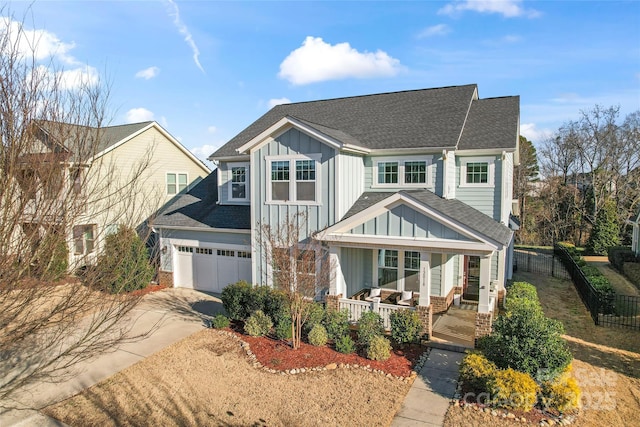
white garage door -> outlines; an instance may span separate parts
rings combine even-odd
[[[175,286],[219,293],[229,284],[242,280],[251,282],[251,252],[228,249],[216,249],[182,245],[175,247]]]

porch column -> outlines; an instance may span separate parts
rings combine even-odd
[[[490,291],[491,269],[491,254],[487,254],[480,258],[480,273],[479,294],[479,298],[478,313],[487,313],[491,312],[493,307],[490,306]]]
[[[419,294],[418,305],[421,306],[428,307],[430,304],[430,284],[431,280],[430,273],[430,253],[426,252],[421,252],[420,255],[419,290]]]
[[[335,295],[342,294],[344,295],[346,291],[344,282],[344,278],[340,264],[340,247],[331,246],[329,250],[329,262],[330,274],[329,295]]]

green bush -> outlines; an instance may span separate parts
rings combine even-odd
[[[625,262],[623,266],[623,273],[636,287],[640,288],[640,263]]]
[[[592,265],[587,265],[581,268],[581,269],[583,273],[586,277],[598,277],[603,276],[601,272],[596,266]]]
[[[507,297],[505,304],[505,309],[508,311],[533,311],[542,313],[542,308],[538,300],[534,300],[525,298],[521,298]]]
[[[290,322],[291,318],[289,311],[289,303],[286,295],[283,291],[272,289],[266,286],[262,286],[257,289],[263,288],[267,290],[262,297],[262,311],[270,317],[275,325],[286,319]]]
[[[349,311],[345,309],[339,311],[331,309],[327,309],[325,313],[323,323],[330,339],[335,340],[345,335],[349,332]]]
[[[366,346],[374,336],[382,336],[384,332],[384,328],[382,319],[378,313],[371,311],[365,311],[357,322],[358,332],[357,330],[358,344],[362,346]]]
[[[211,322],[212,327],[216,329],[222,329],[228,327],[230,324],[229,318],[221,314],[219,314],[214,317]]]
[[[620,230],[618,223],[617,208],[614,200],[607,200],[597,213],[596,220],[586,245],[586,249],[587,253],[597,255],[606,255],[609,248],[617,246],[621,243],[619,238]]]
[[[36,256],[36,266],[38,276],[44,280],[49,280],[53,281],[61,279],[66,273],[68,268],[68,261],[69,255],[68,246],[63,235],[55,233],[50,231],[43,239],[38,246]]]
[[[245,307],[246,295],[251,291],[252,285],[244,281],[239,281],[224,288],[221,294],[221,299],[226,312],[231,319],[238,320],[243,320],[247,318],[248,314],[246,312]]]
[[[565,341],[561,336],[564,332],[562,324],[557,321],[546,317],[541,309],[531,309],[536,306],[530,301],[516,298],[517,304],[511,303],[506,312],[497,318],[493,326],[493,332],[489,335],[480,339],[477,346],[483,351],[488,359],[492,361],[500,368],[512,368],[518,371],[527,373],[533,376],[540,372],[546,372],[551,379],[560,374],[571,362],[572,356]]]
[[[316,346],[323,346],[327,344],[328,338],[327,332],[325,327],[320,324],[316,324],[311,330],[308,335],[308,340],[311,345]]]
[[[538,297],[537,290],[533,285],[527,282],[514,282],[507,290],[507,299],[518,298],[522,298],[534,301],[539,301]]]
[[[355,344],[353,340],[350,335],[347,334],[342,336],[335,340],[335,349],[339,352],[345,354],[349,354],[354,353],[356,349]]]
[[[382,336],[377,335],[371,338],[368,344],[366,353],[368,359],[373,360],[382,361],[386,360],[390,357],[391,353],[391,345],[388,339]]]
[[[250,286],[244,295],[244,299],[242,304],[242,308],[245,318],[256,311],[261,310],[265,314],[270,315],[270,313],[266,310],[265,305],[266,300],[272,292],[271,288],[267,286]]]
[[[247,318],[246,322],[245,320],[244,330],[248,335],[253,336],[263,336],[268,334],[272,328],[273,324],[269,316],[265,315],[261,310],[257,310]]]
[[[488,384],[493,378],[498,369],[496,365],[481,354],[475,353],[467,354],[461,363],[460,372],[460,380],[467,385],[477,393],[487,392],[488,388]]]
[[[632,250],[630,246],[613,246],[608,249],[608,259],[611,265],[619,271],[623,272],[623,267],[625,263],[630,262],[635,262],[636,258],[635,254]]]
[[[420,337],[422,326],[418,313],[415,310],[401,309],[392,312],[390,316],[391,335],[395,342],[399,344],[403,344],[416,342]]]
[[[292,326],[290,318],[282,318],[276,323],[275,330],[275,334],[277,339],[284,340],[290,340],[292,337]]]
[[[496,371],[491,379],[488,383],[488,391],[491,397],[491,403],[502,408],[520,410],[528,412],[532,410],[537,400],[537,395],[539,387],[529,374],[521,372],[508,368],[508,369]]]
[[[144,288],[148,285],[155,274],[155,268],[150,262],[147,248],[145,244],[139,237],[134,229],[127,227],[121,227],[117,232],[106,237],[104,249],[98,259],[95,269],[98,278],[102,286],[111,293],[129,292]]]
[[[308,335],[309,331],[317,324],[322,324],[325,316],[325,310],[322,304],[318,303],[314,303],[307,306],[307,317],[304,323],[303,328],[304,335]]]

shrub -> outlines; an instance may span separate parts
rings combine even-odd
[[[533,285],[527,282],[515,282],[507,289],[507,299],[514,298],[522,298],[538,302],[539,301],[538,297],[537,290]]]
[[[347,309],[340,310],[340,311],[330,309],[325,311],[325,315],[323,320],[323,324],[327,331],[329,339],[335,340],[347,334],[349,330],[349,313]]]
[[[347,334],[340,337],[335,340],[335,349],[339,352],[345,354],[350,354],[355,352],[355,344],[353,340],[350,335]]]
[[[616,203],[612,200],[607,200],[597,213],[596,220],[586,245],[586,251],[591,254],[600,255],[605,255],[610,247],[618,246],[620,242],[619,236],[620,230],[618,223]]]
[[[303,332],[308,335],[309,331],[317,324],[322,324],[323,320],[325,316],[325,310],[322,304],[318,303],[308,304],[307,311],[307,317],[304,323],[303,328]]]
[[[248,335],[253,336],[263,336],[268,334],[273,325],[270,317],[265,314],[260,310],[257,310],[247,318],[244,326],[244,330]]]
[[[373,360],[382,361],[386,360],[390,357],[391,353],[391,345],[388,339],[382,336],[378,335],[371,338],[368,344],[366,354],[367,352],[367,358]]]
[[[493,379],[494,376],[498,369],[496,365],[481,354],[475,353],[466,355],[461,364],[460,371],[460,379],[475,391],[478,392],[486,392],[488,389],[488,382]]]
[[[401,344],[416,342],[420,337],[420,333],[422,329],[422,325],[418,314],[416,311],[403,309],[394,311],[390,314],[391,334],[392,337],[396,343]]]
[[[358,329],[357,335],[358,337],[358,344],[362,346],[366,346],[374,336],[381,336],[384,332],[384,328],[382,319],[378,313],[371,311],[363,312],[357,323]]]
[[[266,315],[271,315],[265,307],[265,303],[267,299],[272,292],[271,288],[267,286],[250,286],[245,292],[242,306],[242,310],[245,318],[259,309]]]
[[[598,277],[602,276],[602,274],[600,270],[596,267],[592,265],[587,265],[581,268],[581,269],[583,273],[586,277]]]
[[[521,298],[507,297],[505,304],[505,309],[508,311],[514,311],[518,312],[523,311],[529,311],[538,312],[542,314],[542,307],[537,299],[535,300],[525,298]]]
[[[314,346],[325,346],[328,340],[327,332],[324,326],[320,324],[316,324],[311,330],[308,335],[308,339],[310,344]]]
[[[556,409],[561,412],[576,409],[580,406],[581,391],[575,379],[570,375],[570,369],[567,369],[563,374],[555,380],[551,381],[543,381],[541,384],[541,396],[540,401],[545,410],[552,409]]]
[[[251,285],[244,281],[239,281],[224,288],[221,294],[221,299],[226,312],[231,319],[238,320],[243,320],[247,318],[248,314],[246,313],[245,306],[246,296],[251,290]]]
[[[532,410],[537,400],[537,395],[539,388],[537,384],[529,374],[521,372],[508,368],[508,369],[496,371],[493,377],[488,383],[488,389],[491,399],[491,403],[502,408],[528,411]]]
[[[611,264],[619,271],[623,271],[624,265],[626,263],[635,261],[635,254],[629,246],[613,246],[608,249],[608,259]]]
[[[155,269],[150,262],[147,248],[134,229],[127,227],[121,227],[117,232],[106,237],[104,251],[98,258],[95,271],[105,289],[112,293],[130,292],[136,290],[145,288],[149,283],[155,274]]]
[[[545,317],[541,309],[531,309],[533,302],[521,299],[513,299],[518,302],[517,306],[512,302],[505,314],[498,317],[494,323],[493,332],[489,335],[480,339],[477,346],[483,350],[487,358],[492,361],[500,368],[512,368],[518,371],[527,373],[533,376],[540,372],[547,372],[553,378],[560,374],[571,362],[572,356],[565,341],[561,336],[564,332],[562,324],[555,320]]]
[[[68,247],[63,235],[55,233],[49,232],[40,243],[37,249],[36,262],[37,273],[42,279],[55,281],[62,278],[67,271],[69,254]]]
[[[623,273],[636,287],[640,288],[640,263],[625,262],[623,266]]]
[[[278,339],[283,340],[290,340],[292,337],[292,324],[290,318],[282,318],[276,323],[275,330],[275,334]]]
[[[277,325],[282,321],[288,319],[290,324],[290,316],[288,302],[286,294],[280,290],[275,290],[266,286],[262,286],[258,288],[263,288],[267,290],[262,298],[262,311],[270,317],[275,325]]]
[[[229,318],[221,314],[219,314],[214,317],[211,322],[212,327],[216,329],[220,329],[228,327],[230,324]]]

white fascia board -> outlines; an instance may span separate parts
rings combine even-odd
[[[450,146],[446,147],[433,147],[411,148],[378,149],[370,150],[369,153],[372,156],[380,156],[384,155],[388,156],[393,155],[433,155],[434,157],[443,152],[443,150],[450,151],[454,150],[456,148]]]
[[[215,157],[211,156],[207,159],[211,161],[238,162],[244,162],[249,161],[250,157],[248,154],[246,155],[225,156],[221,157]]]
[[[232,233],[235,234],[250,234],[252,230],[244,229],[239,229],[217,228],[191,227],[187,226],[180,226],[158,225],[153,225],[153,228],[158,229],[170,230],[191,231],[197,231],[206,233],[209,232]]]
[[[458,157],[473,156],[497,156],[502,155],[503,152],[516,152],[516,148],[492,148],[488,149],[480,149],[462,150],[456,149],[454,154]]]
[[[137,131],[127,136],[126,137],[93,156],[92,161],[112,151],[132,139],[146,131],[152,128],[155,128],[166,138],[195,163],[208,175],[211,171],[207,165],[199,159],[163,128],[157,122],[153,121],[148,125]]]
[[[374,247],[402,247],[426,249],[436,249],[440,251],[453,251],[453,253],[472,251],[476,252],[491,253],[500,248],[481,242],[472,242],[444,239],[415,238],[409,237],[393,237],[373,235],[363,235],[344,233],[332,233],[325,236],[322,240],[326,242],[345,244],[367,245]]]

